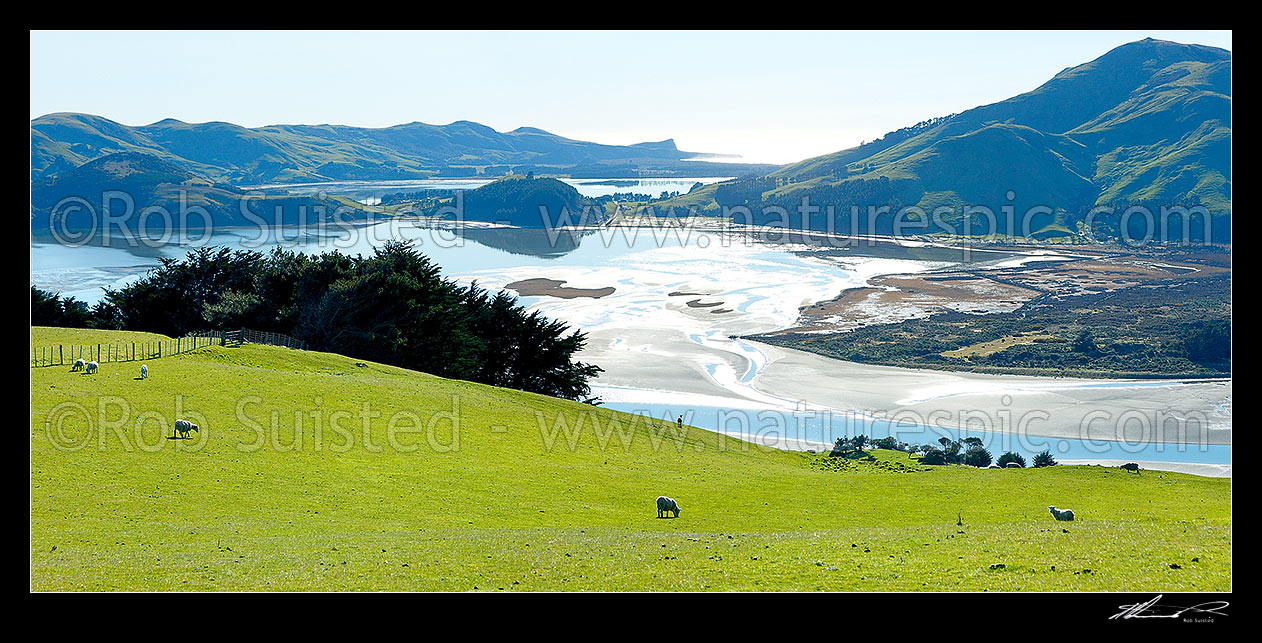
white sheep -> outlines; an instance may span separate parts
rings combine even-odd
[[[1074,521],[1074,512],[1069,509],[1062,509],[1058,510],[1055,506],[1049,506],[1048,508],[1057,521]]]
[[[681,509],[678,504],[674,499],[664,496],[659,496],[657,499],[658,518],[662,518],[666,512],[672,512],[674,517],[678,517],[680,513]]]
[[[99,366],[98,362],[94,361],[91,361],[86,363],[84,372],[88,374],[94,373],[98,370]]]
[[[78,358],[74,363],[72,367],[71,372],[79,371],[84,369],[86,362],[83,358]]]
[[[142,380],[147,378],[147,365],[142,364],[140,368],[140,377]]]
[[[187,438],[189,432],[199,432],[199,426],[186,420],[175,420],[174,427],[175,434],[179,437]]]

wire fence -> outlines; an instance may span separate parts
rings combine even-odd
[[[158,359],[187,352],[208,346],[238,346],[244,343],[249,343],[279,346],[296,349],[305,349],[305,342],[283,334],[245,329],[232,331],[199,331],[179,338],[160,340],[90,344],[60,344],[32,347],[31,367],[70,366],[80,359],[86,362],[94,361],[98,363],[127,362]]]

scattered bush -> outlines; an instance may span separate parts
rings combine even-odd
[[[1050,466],[1054,466],[1057,464],[1049,450],[1044,450],[1044,451],[1034,456],[1032,464],[1035,468]]]
[[[937,448],[931,447],[925,451],[921,459],[921,464],[932,465],[943,465],[947,464],[947,461],[945,452]]]
[[[1006,452],[997,459],[996,464],[1002,467],[1006,467],[1009,462],[1014,462],[1020,465],[1020,467],[1025,468],[1026,464],[1024,457],[1017,453],[1013,452]]]
[[[971,466],[983,468],[988,467],[992,462],[992,456],[988,451],[983,448],[978,447],[971,449],[964,454],[964,464]]]
[[[489,292],[474,285],[464,286],[441,276],[440,267],[406,242],[388,241],[368,257],[344,255],[336,251],[310,255],[277,248],[269,254],[225,248],[198,248],[180,260],[168,258],[142,279],[117,290],[106,289],[101,318],[122,328],[177,336],[196,330],[244,328],[293,335],[311,348],[434,374],[581,401],[591,394],[589,382],[601,369],[572,359],[585,345],[586,335],[518,305],[515,297],[503,292]]]

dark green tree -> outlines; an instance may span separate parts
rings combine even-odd
[[[1032,461],[1032,466],[1036,468],[1051,466],[1055,466],[1057,463],[1048,449],[1035,455]]]
[[[511,295],[462,286],[441,276],[439,267],[406,242],[389,241],[368,257],[350,257],[335,251],[314,256],[278,249],[268,254],[215,248],[197,249],[181,260],[168,259],[144,278],[117,290],[107,290],[100,315],[115,327],[177,335],[204,328],[225,329],[245,328],[288,334],[305,341],[309,348],[395,365],[429,373],[573,399],[583,399],[591,395],[589,382],[601,369],[572,359],[585,346],[586,336],[563,323],[523,309]],[[43,297],[37,300],[32,301],[43,308],[52,308]]]
[[[1004,453],[996,460],[996,464],[1002,467],[1006,467],[1009,462],[1014,462],[1018,464],[1023,468],[1026,467],[1026,462],[1023,456],[1017,453],[1009,451]]]
[[[992,456],[985,448],[972,448],[966,452],[963,459],[965,464],[976,467],[986,467],[990,465],[992,461]]]

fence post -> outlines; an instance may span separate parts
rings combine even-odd
[[[64,361],[62,347],[61,345],[58,346],[59,360],[59,366],[60,366],[64,365]]]

